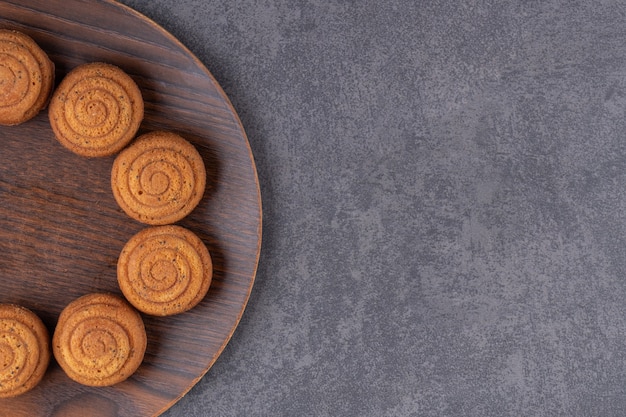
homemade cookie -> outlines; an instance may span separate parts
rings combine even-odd
[[[49,108],[49,117],[51,126],[58,141],[68,149],[81,156],[90,157],[108,156],[118,152],[131,141],[137,132],[144,115],[144,103],[139,89],[131,77],[118,67],[104,63],[89,63],[76,67],[66,76],[54,92]]]
[[[88,386],[109,386],[125,380],[135,372],[142,362],[147,344],[146,332],[141,316],[122,298],[112,294],[95,293],[83,296],[70,303],[61,313],[53,337],[53,353],[60,366],[72,380]]]
[[[31,119],[41,111],[46,104],[50,95],[54,80],[54,65],[45,52],[37,45],[33,39],[21,32],[10,30],[0,30],[0,125],[16,125]]]
[[[134,143],[119,154],[113,164],[111,181],[114,197],[121,208],[133,219],[151,225],[161,225],[170,224],[180,220],[186,216],[195,208],[202,198],[206,183],[206,172],[202,158],[193,145],[175,133],[158,131],[145,134],[136,139]]]
[[[134,235],[124,247],[118,260],[117,273],[119,286],[127,300],[139,310],[150,315],[165,316],[181,313],[194,307],[203,299],[209,288],[212,278],[212,261],[208,250],[200,238],[189,230],[179,226],[169,225],[145,229]]]
[[[23,307],[10,304],[0,304],[0,398],[13,397],[26,392],[33,388],[40,382],[44,375],[50,360],[50,347],[48,331],[38,316],[31,311]]]

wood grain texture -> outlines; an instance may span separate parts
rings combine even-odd
[[[253,284],[259,256],[261,236],[261,202],[255,166],[243,128],[233,108],[214,78],[188,50],[156,24],[128,8],[111,1],[49,0],[20,0],[0,3],[0,27],[21,30],[34,38],[56,64],[56,83],[71,69],[84,62],[105,61],[121,67],[138,83],[145,101],[145,118],[139,133],[160,129],[176,132],[197,146],[207,168],[207,189],[198,207],[179,224],[193,231],[204,241],[212,255],[214,266],[213,282],[205,299],[193,310],[174,317],[144,317],[148,338],[148,346],[144,362],[135,375],[125,382],[106,388],[88,388],[71,381],[53,361],[42,383],[32,391],[14,399],[0,400],[0,416],[22,417],[73,415],[79,404],[96,404],[90,416],[155,416],[166,410],[203,376],[220,354],[240,320]],[[75,298],[91,292],[106,291],[121,294],[116,281],[116,264],[119,253],[128,239],[146,226],[128,218],[116,204],[110,188],[110,171],[114,157],[86,159],[69,152],[55,140],[45,111],[24,125],[0,128],[0,301],[21,304],[37,313],[51,332],[63,307]]]

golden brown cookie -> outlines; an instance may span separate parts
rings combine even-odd
[[[114,161],[111,180],[114,197],[121,208],[133,219],[151,225],[161,225],[170,224],[180,220],[186,216],[195,208],[202,198],[206,183],[206,172],[202,158],[193,145],[175,133],[158,131],[142,135],[130,146],[122,151]]]
[[[44,375],[50,360],[50,347],[49,334],[43,323],[35,313],[23,307],[10,304],[0,304],[0,398],[14,397],[30,390],[40,382]]]
[[[119,285],[126,299],[139,310],[150,315],[165,316],[181,313],[194,307],[203,299],[209,288],[212,278],[212,261],[208,250],[200,238],[189,230],[179,226],[170,225],[147,228],[134,235],[124,247],[118,260],[117,272]]]
[[[137,132],[144,115],[144,103],[139,88],[130,76],[118,67],[104,63],[89,63],[76,67],[66,76],[54,92],[49,108],[49,117],[51,126],[58,141],[68,149],[79,155],[87,157],[96,157],[112,155],[118,152],[131,141]]]
[[[54,80],[54,65],[45,52],[37,45],[33,39],[21,32],[10,30],[0,30],[0,125],[16,125],[31,119],[41,111],[46,104],[50,95]]]
[[[135,372],[142,362],[147,344],[147,337],[142,317],[126,301],[116,295],[104,293],[96,293],[83,296],[70,303],[61,313],[53,337],[53,353],[60,366],[72,380],[88,386],[109,386],[125,380]]]

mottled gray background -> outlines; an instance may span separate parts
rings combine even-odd
[[[626,3],[615,1],[591,1],[231,0],[122,0],[172,32],[202,60],[224,88],[242,119],[257,163],[264,206],[264,237],[257,280],[240,327],[212,370],[164,416],[626,416],[626,117]]]

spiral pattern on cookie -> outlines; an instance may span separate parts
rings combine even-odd
[[[132,79],[124,71],[112,65],[101,63],[92,63],[79,66],[68,74],[54,93],[50,108],[50,123],[59,142],[72,151],[83,156],[92,157],[112,155],[120,150],[130,142],[136,133],[143,118],[143,100],[139,89]]]
[[[140,137],[130,146],[118,155],[113,165],[111,181],[114,197],[122,209],[131,217],[146,224],[157,225],[171,224],[185,217],[195,208],[202,198],[206,183],[206,172],[202,158],[193,145],[178,135],[170,132],[151,132]]]
[[[118,283],[127,300],[142,312],[153,315],[164,316],[181,313],[195,307],[206,295],[212,279],[212,261],[208,250],[200,238],[189,230],[179,226],[170,225],[145,229],[132,237],[123,249],[118,261]]]
[[[35,116],[45,104],[52,89],[54,66],[45,53],[32,39],[23,33],[7,30],[0,30],[0,124],[7,125],[19,124]]]
[[[0,305],[0,398],[16,396],[31,389],[42,379],[50,359],[48,333],[40,319],[30,311],[18,305]]]
[[[93,386],[108,386],[126,379],[137,369],[143,357],[147,341],[143,321],[137,312],[119,297],[108,294],[91,294],[80,298],[69,304],[61,315],[53,339],[53,351],[59,364],[70,378],[82,384]]]

